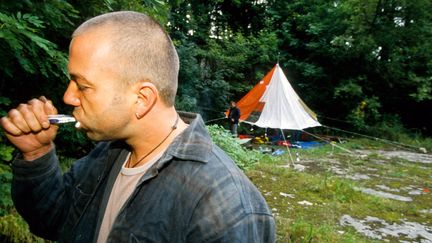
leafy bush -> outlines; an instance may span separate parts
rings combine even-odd
[[[350,113],[347,117],[348,120],[353,124],[356,129],[361,130],[365,130],[369,124],[374,124],[378,122],[380,120],[381,116],[379,110],[381,106],[381,105],[377,97],[374,97],[370,98],[364,98]]]
[[[10,214],[0,217],[0,241],[3,242],[19,243],[24,242],[50,242],[37,237],[30,232],[27,223],[15,212]]]
[[[5,136],[3,132],[1,132],[0,135],[0,161],[6,161],[6,162],[11,160],[14,149],[13,147],[8,145],[5,141],[6,141]],[[0,116],[5,116],[7,113],[4,107],[5,106],[10,104],[11,103],[10,99],[6,97],[0,96]],[[1,173],[1,168],[0,171]]]
[[[11,168],[7,165],[1,162],[0,167],[0,242],[44,242],[43,240],[33,235],[29,230],[28,226],[24,220],[19,216],[14,207],[11,197],[11,185],[12,175]],[[0,158],[2,161],[9,161],[12,156],[9,152],[0,154]],[[9,147],[2,143],[0,146],[3,147]]]
[[[224,150],[235,162],[241,169],[245,171],[253,167],[257,163],[262,160],[266,156],[254,150],[247,150],[241,146],[231,134],[226,130],[222,127],[218,125],[211,125],[207,127],[212,138],[214,143]]]
[[[13,207],[13,205],[10,194],[10,185],[12,177],[12,174],[10,170],[6,165],[0,164],[0,213],[0,217],[5,215],[8,214]]]
[[[60,155],[67,157],[79,158],[84,156],[88,154],[94,147],[95,143],[90,140],[86,137],[85,133],[79,130],[77,130],[73,124],[67,124],[60,126],[55,142],[57,151]]]
[[[5,161],[10,161],[12,158],[12,156],[14,149],[12,146],[9,146],[3,142],[3,139],[1,135],[0,137],[0,160]]]
[[[382,120],[371,125],[363,125],[362,129],[359,128],[359,126],[355,126],[359,133],[370,137],[367,141],[360,140],[356,140],[355,146],[362,146],[365,142],[370,144],[378,140],[382,145],[382,142],[389,145],[407,149],[411,149],[417,150],[424,147],[427,151],[431,151],[432,147],[432,139],[421,134],[421,132],[417,130],[405,128],[401,120],[400,116],[396,115],[390,115],[386,114],[382,116]],[[370,140],[373,136],[374,140]]]

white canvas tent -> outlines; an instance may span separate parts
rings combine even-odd
[[[264,77],[260,82],[256,85],[241,99],[236,103],[241,112],[240,121],[264,128],[298,130],[302,130],[309,127],[321,126],[317,119],[316,114],[311,110],[307,106],[301,99],[294,90],[280,67],[277,63]],[[292,165],[296,168],[288,146],[286,146]],[[283,137],[286,143],[285,137],[282,132]],[[229,115],[227,110],[226,115]]]
[[[287,129],[294,130],[302,130],[309,127],[321,126],[317,119],[316,114],[311,111],[295,92],[279,65],[277,63],[270,72],[266,74],[264,78],[241,99],[236,103],[241,112],[240,121],[265,128]]]

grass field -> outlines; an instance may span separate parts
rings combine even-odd
[[[214,135],[214,140],[227,151],[246,172],[249,177],[263,194],[274,214],[277,225],[277,242],[283,243],[300,242],[432,242],[432,168],[431,139],[426,140],[424,147],[428,150],[429,154],[414,152],[381,143],[376,141],[356,139],[350,142],[327,145],[311,149],[290,149],[295,163],[294,169],[285,147],[272,147],[286,152],[279,156],[257,156],[257,152],[243,149],[231,136],[228,132],[212,127],[211,131]],[[14,209],[10,197],[9,186],[11,178],[10,168],[5,165],[0,167],[0,176],[2,197],[0,201],[0,242],[47,242],[31,234],[26,224]],[[63,169],[67,169],[72,163],[74,159],[61,157]]]
[[[251,170],[246,173],[260,190],[274,213],[277,224],[277,232],[278,242],[432,242],[432,155],[402,150],[359,140],[351,143],[336,144],[346,149],[342,149],[329,145],[306,150],[298,149],[290,149],[295,160],[299,154],[299,161],[295,161],[296,169],[289,165],[290,161],[287,151],[272,161],[261,161]]]

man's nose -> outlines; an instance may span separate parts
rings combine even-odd
[[[68,105],[75,106],[79,106],[80,104],[79,94],[77,85],[74,81],[70,81],[68,86],[64,94],[63,99],[64,103]]]

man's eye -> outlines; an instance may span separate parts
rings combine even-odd
[[[83,91],[88,88],[86,87],[81,85],[77,85],[78,90]]]

